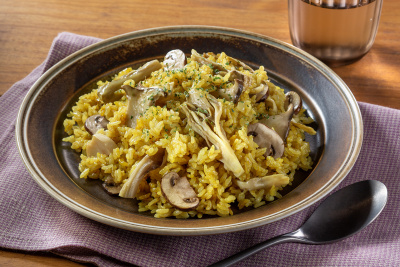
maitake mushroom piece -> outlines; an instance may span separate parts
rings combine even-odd
[[[228,140],[220,124],[220,119],[222,112],[222,106],[220,102],[211,95],[207,94],[203,101],[207,101],[212,105],[213,109],[209,115],[198,111],[197,107],[190,103],[184,103],[181,107],[187,118],[189,126],[191,126],[193,130],[203,137],[206,141],[208,145],[213,144],[217,149],[221,151],[222,157],[220,160],[228,171],[232,171],[236,177],[240,177],[244,172],[244,170],[230,145]]]
[[[127,126],[134,128],[136,127],[137,119],[151,106],[155,105],[155,102],[161,97],[166,95],[162,88],[156,87],[145,87],[140,84],[139,83],[136,87],[132,87],[128,85],[123,85],[121,88],[125,90],[128,101],[127,118]]]
[[[165,163],[165,150],[161,149],[157,153],[152,156],[147,155],[137,164],[127,180],[123,185],[121,191],[119,192],[119,196],[125,198],[135,198],[141,182],[146,177],[149,172],[161,166]]]
[[[163,62],[165,66],[164,70],[169,70],[169,71],[177,69],[183,69],[186,64],[186,57],[183,51],[176,49],[177,50],[172,50],[167,53],[165,57]]]
[[[213,69],[218,71],[218,74],[222,75],[229,74],[228,81],[235,81],[235,84],[231,88],[225,89],[217,89],[215,96],[225,98],[223,99],[237,103],[242,92],[246,91],[253,83],[253,78],[237,70],[238,69],[230,70],[226,69],[223,65],[212,61],[202,56],[193,49],[191,58],[200,64],[207,65],[211,66]],[[252,96],[256,95],[256,101],[257,103],[267,100],[269,88],[268,83],[264,82],[259,85],[258,87],[252,88],[248,95]],[[253,69],[244,63],[232,57],[228,57],[228,60],[238,67],[242,67],[244,71],[245,69],[251,73],[255,73]]]
[[[97,93],[100,99],[105,103],[112,102],[118,100],[118,97],[114,93],[121,88],[125,81],[129,80],[133,80],[136,84],[143,80],[151,75],[151,73],[162,68],[161,63],[157,60],[153,60],[148,62],[138,69],[130,72],[118,79],[105,84],[99,88]]]
[[[273,174],[275,175],[270,175],[262,177],[251,178],[251,179],[245,182],[238,180],[237,183],[238,187],[243,190],[256,190],[261,189],[270,190],[273,186],[277,187],[287,185],[289,182],[289,177],[285,175],[281,174]]]
[[[289,129],[291,120],[294,114],[296,114],[301,110],[302,106],[302,102],[300,97],[296,92],[291,91],[286,94],[285,106],[286,112],[279,114],[270,116],[266,118],[259,120],[259,122],[269,127],[274,129],[285,142],[289,131]]]
[[[195,209],[199,204],[199,199],[196,193],[190,184],[186,177],[181,177],[175,172],[171,172],[164,175],[161,181],[161,190],[164,196],[169,203],[175,207],[183,211]]]
[[[266,148],[265,156],[272,156],[276,159],[282,157],[284,152],[284,143],[281,137],[272,129],[260,123],[255,123],[248,126],[248,135],[253,136],[253,141],[258,144],[258,146],[262,148]]]
[[[193,48],[191,51],[191,59],[201,64],[202,65],[208,65],[212,67],[213,69],[218,71],[219,72],[227,73],[227,69],[221,64],[210,60],[202,56],[196,51]]]
[[[86,119],[84,126],[87,132],[93,135],[100,129],[107,129],[107,126],[109,122],[106,118],[100,115],[93,115]]]
[[[93,157],[97,156],[97,153],[108,155],[112,153],[113,149],[117,147],[116,143],[110,138],[103,134],[97,133],[92,136],[92,140],[91,140],[87,143],[86,150],[86,155],[89,157]]]

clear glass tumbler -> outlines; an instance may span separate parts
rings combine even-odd
[[[315,56],[332,67],[351,63],[363,57],[370,49],[373,45],[378,28],[382,5],[383,0],[288,0],[289,20],[289,25],[292,43],[296,46]]]

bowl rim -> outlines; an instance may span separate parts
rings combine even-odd
[[[90,45],[71,54],[58,62],[46,71],[33,85],[25,97],[18,112],[16,127],[16,137],[18,149],[22,159],[27,169],[36,182],[50,195],[65,206],[82,215],[91,219],[119,228],[141,232],[164,235],[201,235],[225,233],[253,228],[288,217],[310,206],[331,192],[347,175],[355,163],[361,150],[363,138],[363,124],[360,109],[353,94],[343,80],[326,65],[311,55],[292,45],[270,37],[247,31],[224,27],[193,25],[186,26],[169,26],[146,29],[115,36]],[[250,39],[260,42],[266,42],[270,45],[305,61],[327,78],[331,82],[338,85],[339,93],[343,96],[350,111],[353,128],[353,132],[350,149],[340,168],[325,186],[307,198],[285,210],[276,213],[266,219],[262,217],[252,220],[225,225],[198,228],[184,227],[167,227],[138,224],[110,217],[90,209],[70,198],[51,184],[36,166],[28,147],[26,140],[27,132],[24,116],[29,113],[30,105],[37,96],[37,90],[42,84],[56,76],[62,70],[88,55],[132,38],[149,37],[163,33],[181,33],[182,31],[221,34]]]

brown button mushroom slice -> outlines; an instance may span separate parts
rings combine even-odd
[[[114,93],[121,88],[125,81],[132,79],[136,84],[150,76],[152,72],[158,70],[162,67],[161,63],[157,60],[153,60],[148,62],[138,69],[128,73],[120,78],[112,81],[100,87],[97,92],[98,95],[101,100],[106,103],[118,100],[117,99]]]
[[[169,203],[175,207],[181,210],[191,210],[196,208],[199,204],[199,199],[196,193],[190,184],[186,177],[181,177],[175,172],[171,172],[164,175],[161,181],[161,189],[164,196]]]
[[[137,120],[150,106],[154,106],[156,101],[161,97],[166,95],[162,88],[156,87],[144,87],[139,84],[134,88],[128,85],[123,85],[121,88],[125,90],[128,101],[127,116],[127,126],[134,128],[136,127]]]
[[[86,155],[89,157],[93,157],[97,156],[97,153],[108,155],[112,153],[113,149],[117,147],[116,143],[110,138],[103,134],[97,133],[92,136],[92,140],[89,141],[86,146]]]
[[[147,155],[137,164],[127,180],[123,185],[121,191],[119,192],[119,196],[125,198],[135,198],[141,182],[147,175],[151,171],[163,165],[164,160],[165,150],[161,148],[156,154],[151,156]]]
[[[167,53],[164,59],[165,70],[183,69],[186,64],[186,57],[183,51],[176,49],[177,50],[172,50]]]
[[[255,123],[248,126],[248,135],[253,135],[253,141],[258,144],[258,146],[262,148],[266,148],[265,156],[272,156],[276,159],[282,157],[284,152],[284,143],[282,139],[275,131],[268,127],[260,123]]]
[[[120,184],[115,184],[113,179],[111,175],[109,174],[105,180],[102,184],[102,186],[106,191],[108,194],[113,195],[117,195],[119,194],[121,189],[122,189],[122,185]]]
[[[100,129],[107,129],[107,125],[109,122],[106,118],[100,115],[93,115],[86,119],[84,126],[87,132],[88,132],[92,135],[93,135]]]
[[[234,83],[230,88],[224,89],[218,89],[216,92],[219,98],[220,97],[224,98],[225,100],[230,101],[236,104],[238,101],[243,91],[244,85],[243,86],[243,81],[236,79],[235,78]]]
[[[291,92],[286,93],[285,105],[285,109],[288,110],[288,106],[291,104],[293,104],[293,112],[294,114],[298,114],[302,108],[302,100],[300,96],[295,92],[293,91],[289,91]]]
[[[268,191],[272,188],[272,186],[278,187],[287,185],[289,182],[289,177],[285,175],[281,174],[273,174],[275,175],[270,175],[262,177],[251,178],[251,179],[245,182],[243,181],[237,180],[237,184],[240,189],[245,190],[253,190],[264,189]]]

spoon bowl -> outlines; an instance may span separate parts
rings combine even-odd
[[[342,240],[358,232],[374,221],[378,216],[386,205],[388,193],[385,185],[379,181],[371,180],[365,180],[348,186],[334,193],[324,200],[321,204],[301,227],[293,232],[281,235],[260,243],[241,252],[217,263],[211,266],[228,266],[236,263],[268,247],[282,243],[293,242],[309,244],[326,244]]]

